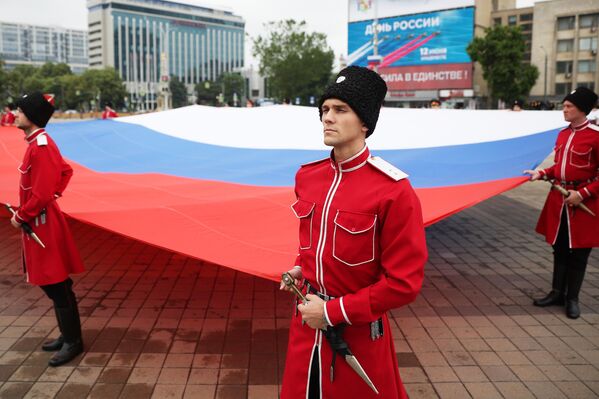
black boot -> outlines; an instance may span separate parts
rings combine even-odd
[[[64,308],[57,308],[57,313],[64,339],[64,343],[59,351],[50,359],[48,364],[53,367],[56,367],[69,362],[83,352],[83,344],[81,336],[81,327],[79,319],[78,311],[76,302],[71,301],[71,306]]]
[[[568,318],[572,319],[576,319],[580,317],[580,311],[579,304],[577,298],[576,300],[572,299],[572,300],[568,299],[566,302],[566,314]]]
[[[42,350],[45,351],[50,352],[54,352],[59,351],[62,347],[64,343],[64,339],[62,335],[60,335],[57,339],[49,341],[46,342],[42,344]]]
[[[535,306],[544,307],[554,305],[564,306],[564,293],[565,289],[567,265],[568,253],[564,251],[554,250],[554,265],[552,287],[552,291],[543,298],[535,299],[533,303]]]
[[[46,342],[42,345],[42,350],[50,352],[55,352],[61,349],[62,346],[64,342],[64,339],[62,333],[62,329],[60,335],[57,339]],[[54,310],[56,317],[57,322],[59,329],[61,328],[56,306],[54,306]]]
[[[564,300],[564,296],[563,292],[553,290],[548,293],[545,297],[534,300],[533,305],[540,307],[545,307],[554,305],[559,306],[563,306],[565,302]]]
[[[588,257],[590,253],[590,249],[586,249],[574,249],[571,251],[570,262],[567,274],[567,285],[566,308],[566,314],[568,318],[575,319],[580,318],[579,297],[579,293],[584,279]]]

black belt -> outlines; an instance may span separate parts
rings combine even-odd
[[[313,294],[319,297],[325,301],[327,301],[335,299],[335,297],[324,294],[320,292],[306,280],[304,280],[304,284],[308,293]]]
[[[383,322],[382,318],[380,318],[370,323],[370,330],[371,338],[373,341],[383,336],[384,335],[383,326]],[[313,294],[321,298],[322,300],[327,301],[335,299],[335,297],[324,294],[320,292],[306,280],[304,280],[304,284],[307,293]]]
[[[570,186],[575,188],[583,184],[589,184],[595,181],[597,179],[595,178],[590,178],[586,180],[565,181],[565,180],[556,181],[556,183],[564,187]]]

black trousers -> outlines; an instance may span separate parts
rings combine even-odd
[[[72,278],[68,278],[62,282],[49,285],[40,286],[45,293],[53,302],[55,307],[61,308],[65,308],[70,307],[76,304],[76,300],[75,295],[72,289],[73,283]]]
[[[311,371],[309,377],[309,390],[308,399],[320,399],[320,373],[318,355],[318,347],[316,347],[313,354],[312,358]]]
[[[561,216],[560,226],[555,244],[553,246],[555,263],[563,266],[557,269],[563,269],[564,278],[558,279],[562,281],[565,286],[559,289],[562,292],[567,291],[567,299],[577,299],[580,288],[587,264],[592,248],[570,248],[568,225],[568,218],[565,206]],[[575,280],[581,280],[577,284]]]

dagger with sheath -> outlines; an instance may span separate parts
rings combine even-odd
[[[24,222],[21,225],[22,230],[27,234],[37,243],[43,248],[46,248],[44,244],[41,240],[36,234],[28,223]],[[14,216],[16,213],[15,211],[11,206],[9,203],[5,204],[6,209]]]
[[[330,371],[330,378],[332,383],[334,376],[334,368],[336,356],[337,354],[344,358],[347,363],[355,373],[357,373],[366,384],[378,395],[379,393],[372,381],[351,351],[347,343],[343,340],[342,336],[345,326],[344,324],[336,326],[329,326],[322,330],[326,339],[333,351],[333,358]],[[282,281],[287,287],[291,289],[296,296],[305,304],[308,300],[301,291],[295,284],[293,276],[288,273],[284,273],[282,276]]]
[[[554,183],[554,181],[550,180],[545,176],[541,177],[545,181],[546,181],[552,185],[552,189],[556,190],[557,191],[565,197],[563,198],[568,198],[571,194],[570,192],[559,184]],[[578,207],[592,216],[596,216],[594,212],[583,203],[582,202],[577,205],[577,207]]]

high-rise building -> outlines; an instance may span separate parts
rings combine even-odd
[[[538,99],[544,98],[557,103],[561,102],[564,96],[576,87],[583,86],[596,90],[599,86],[599,71],[597,67],[599,60],[598,50],[599,32],[599,2],[595,0],[581,0],[575,1],[559,0],[537,2],[534,7],[532,46],[532,61],[539,69],[540,75],[531,92],[532,97]]]
[[[193,99],[193,86],[201,81],[214,80],[222,73],[236,71],[244,66],[244,47],[245,23],[243,19],[229,11],[162,0],[87,0],[88,13],[90,67],[114,67],[125,82],[129,93],[129,100],[135,108],[152,109],[156,107],[161,82],[167,82],[170,76],[175,76],[187,85],[189,98]]]
[[[532,40],[533,22],[533,7],[526,7],[524,8],[519,8],[504,10],[498,10],[493,12],[491,16],[494,25],[505,25],[515,27],[520,27],[525,43],[525,52],[523,61],[526,63],[530,63],[531,59]]]
[[[7,68],[11,69],[20,64],[39,66],[47,62],[68,64],[74,73],[82,73],[88,66],[87,31],[68,29],[58,27],[40,26],[16,23],[0,22],[0,58],[4,61]]]

